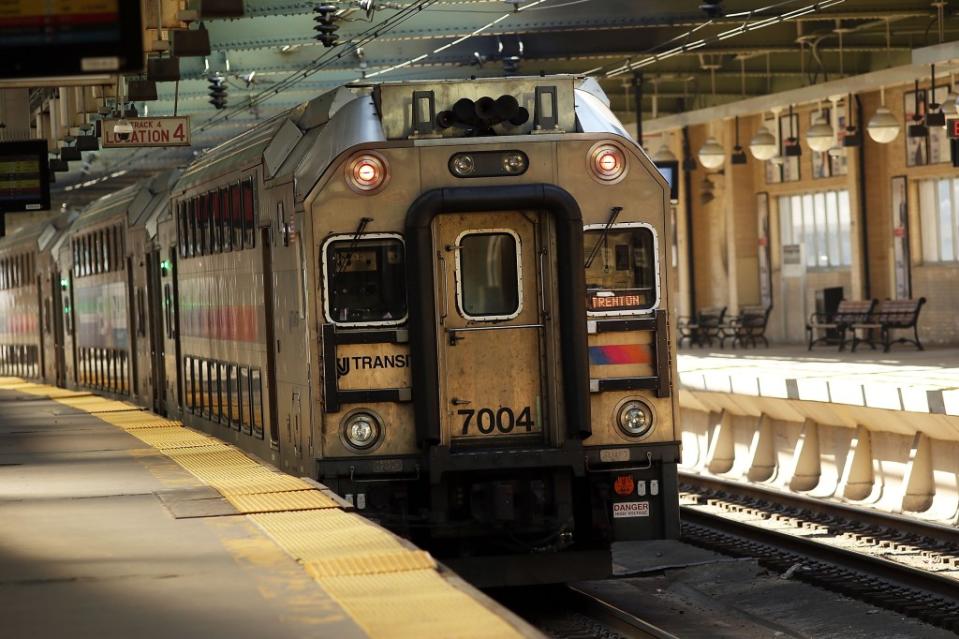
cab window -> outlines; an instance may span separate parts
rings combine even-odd
[[[396,325],[404,322],[407,315],[405,272],[405,252],[402,240],[394,236],[380,236],[376,237],[343,235],[328,239],[323,248],[327,320],[342,325],[360,324],[373,325]]]
[[[652,229],[648,225],[632,224],[613,225],[605,232],[605,225],[588,226],[584,232],[584,253],[586,260],[586,308],[590,315],[614,315],[640,312],[654,307],[657,302],[655,239]]]
[[[463,234],[458,241],[457,269],[458,299],[461,314],[468,319],[482,319],[486,320],[507,319],[514,317],[520,312],[519,243],[517,236],[511,232],[501,231],[483,231]]]

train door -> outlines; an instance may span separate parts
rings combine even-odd
[[[61,283],[61,276],[59,272],[54,272],[50,277],[50,281],[52,301],[52,310],[50,316],[54,346],[54,368],[55,382],[58,387],[66,387],[66,371],[64,337],[64,314],[58,309],[63,309],[63,287]]]
[[[543,443],[545,414],[548,403],[543,382],[545,374],[541,278],[537,236],[540,215],[532,212],[493,212],[464,214],[445,214],[435,217],[433,233],[437,253],[438,289],[436,295],[438,320],[437,345],[443,378],[440,393],[440,414],[452,445],[515,445],[520,438],[532,445]]]
[[[266,350],[267,360],[267,395],[268,405],[266,414],[269,419],[269,431],[270,445],[274,448],[279,449],[279,431],[276,388],[277,384],[276,350],[277,344],[274,320],[275,306],[273,274],[274,274],[272,245],[269,227],[263,227],[261,231],[260,244],[262,248],[263,272],[263,284],[266,338],[268,346]],[[294,450],[298,456],[302,456],[302,445],[299,432],[296,432]],[[299,431],[299,419],[295,425]]]
[[[160,272],[161,264],[159,248],[148,252],[146,257],[147,277],[147,312],[148,316],[150,364],[152,384],[152,395],[150,399],[154,413],[166,415],[165,345],[163,330],[163,309],[161,293]]]

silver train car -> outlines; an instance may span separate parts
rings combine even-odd
[[[65,373],[45,374],[52,381],[122,395],[225,439],[289,472],[314,477],[348,499],[358,510],[414,540],[479,585],[502,585],[601,577],[611,572],[610,545],[615,540],[649,540],[678,536],[676,405],[670,325],[670,266],[662,246],[670,236],[667,185],[646,155],[629,139],[594,80],[567,76],[468,81],[414,82],[346,85],[276,117],[201,156],[179,174],[161,176],[96,203],[74,223],[53,262],[63,275],[58,317],[65,321]],[[57,308],[54,290],[39,298]]]

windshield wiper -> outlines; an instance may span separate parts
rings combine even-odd
[[[600,236],[591,251],[585,263],[585,268],[588,269],[591,265],[599,251],[600,247],[604,244],[611,228],[611,227],[615,222],[623,208],[619,206],[611,207],[610,216]]]

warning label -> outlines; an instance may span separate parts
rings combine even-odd
[[[626,502],[613,504],[613,518],[645,517],[649,517],[649,502]]]

